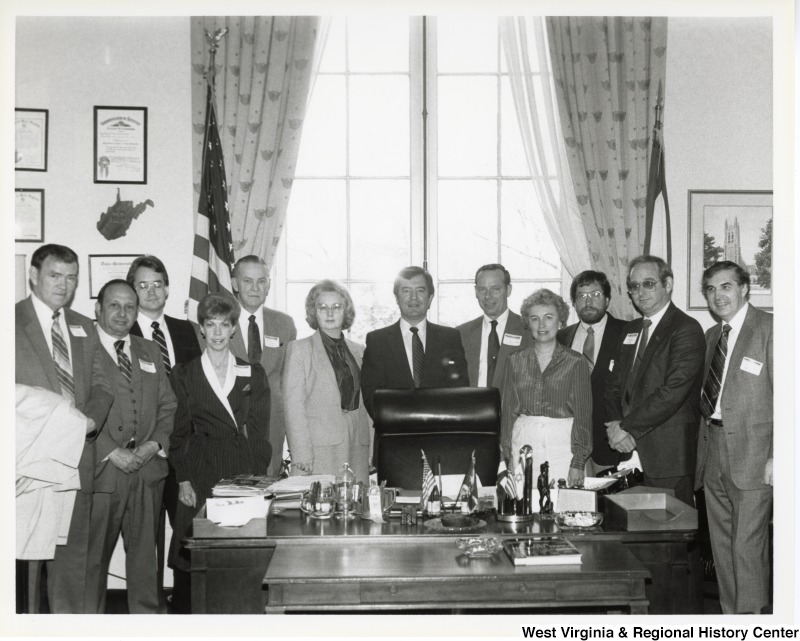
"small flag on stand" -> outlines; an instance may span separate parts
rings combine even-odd
[[[474,449],[471,455],[470,464],[462,482],[458,498],[458,502],[466,501],[470,511],[475,511],[478,507],[478,496],[475,454]]]
[[[423,467],[422,472],[422,481],[421,504],[423,508],[424,508],[431,493],[436,485],[436,482],[426,456],[423,450],[421,450]]]
[[[509,473],[505,460],[501,460],[498,468],[497,483],[503,490],[508,498],[513,499],[517,499],[517,492],[516,481],[513,475]]]

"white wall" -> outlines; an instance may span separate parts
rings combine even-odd
[[[80,283],[72,308],[93,318],[93,302],[89,298],[88,254],[154,254],[163,259],[170,275],[170,294],[166,312],[183,317],[183,303],[188,294],[189,272],[193,240],[189,17],[151,18],[18,17],[16,23],[16,107],[49,109],[48,172],[15,172],[17,188],[45,188],[45,241],[68,245],[80,256]],[[148,108],[148,164],[146,185],[93,184],[93,106],[143,106]],[[124,237],[108,242],[95,228],[101,214],[116,201],[117,186],[123,199],[137,203],[150,199],[155,203],[135,220]],[[15,254],[27,254],[27,264],[38,243],[15,243]]]
[[[688,231],[688,191],[701,189],[714,190],[773,190],[773,61],[772,20],[767,18],[669,18],[668,35],[664,128],[667,184],[672,225],[673,254],[672,265],[675,276],[674,302],[682,309],[688,309],[687,286],[698,288],[700,283],[687,283],[688,273],[687,239]],[[714,323],[709,313],[703,311],[689,311],[706,329]]]

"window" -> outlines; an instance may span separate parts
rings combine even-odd
[[[312,284],[323,278],[337,279],[349,288],[358,310],[351,336],[361,342],[368,331],[395,321],[399,315],[391,290],[393,278],[402,267],[426,261],[438,288],[429,317],[432,321],[453,326],[480,314],[473,290],[474,271],[482,264],[501,261],[513,275],[512,309],[518,310],[522,299],[540,286],[561,290],[561,264],[538,205],[521,145],[496,22],[482,18],[402,18],[390,17],[334,18],[307,115],[282,245],[276,262],[274,286],[277,303],[297,320],[300,337],[312,333],[304,321],[304,299]]]

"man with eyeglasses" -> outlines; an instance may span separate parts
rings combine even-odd
[[[571,300],[580,321],[558,331],[557,340],[563,345],[583,354],[591,373],[592,400],[593,448],[591,456],[587,461],[586,475],[595,476],[601,471],[618,465],[620,461],[630,459],[631,453],[621,453],[611,448],[606,437],[606,426],[607,416],[604,402],[610,363],[620,338],[625,321],[616,318],[607,311],[611,296],[611,287],[605,273],[591,270],[580,272],[573,280],[570,289]]]
[[[168,376],[175,365],[186,363],[200,356],[202,352],[198,337],[198,328],[190,321],[166,315],[164,311],[169,294],[169,276],[164,264],[160,259],[150,254],[135,258],[125,278],[137,293],[138,311],[136,320],[130,330],[130,334],[155,342],[159,349],[164,367]],[[168,462],[169,472],[164,484],[162,510],[165,510],[171,527],[174,527],[178,496],[178,486],[172,465]],[[165,531],[163,511],[159,518],[157,538],[158,552],[159,586],[163,584],[164,545]],[[188,576],[179,576],[186,573],[173,569],[175,594],[182,592],[178,584],[188,585]],[[175,608],[188,611],[188,604],[172,603]]]
[[[500,388],[507,357],[510,353],[526,347],[532,342],[531,333],[525,330],[519,315],[509,310],[508,299],[512,290],[510,273],[500,264],[488,264],[480,267],[475,274],[475,295],[479,305],[483,311],[483,315],[458,326],[467,361],[470,386],[476,387],[495,387]]]
[[[700,410],[700,394],[705,344],[703,332],[699,323],[677,308],[671,301],[674,280],[672,270],[663,259],[649,254],[634,258],[629,264],[627,280],[628,293],[642,318],[627,322],[623,328],[606,389],[607,435],[610,448],[625,454],[637,449],[643,468],[645,485],[673,489],[677,499],[694,506],[693,484]]]

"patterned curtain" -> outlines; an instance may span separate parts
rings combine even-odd
[[[209,49],[205,33],[227,28],[216,55],[216,107],[227,177],[229,209],[235,257],[253,254],[261,256],[270,268],[283,229],[298,153],[303,123],[314,70],[315,50],[320,22],[318,17],[223,17],[195,17],[191,18],[193,137],[193,170],[196,212],[200,186],[206,91],[205,71],[208,63]]]
[[[547,17],[548,38],[562,128],[574,187],[584,225],[593,268],[606,273],[612,286],[611,312],[620,318],[634,318],[634,310],[626,292],[627,265],[632,258],[641,254],[644,242],[648,165],[659,85],[665,86],[667,19],[644,17]]]

